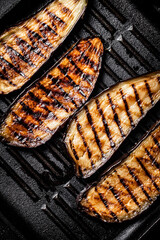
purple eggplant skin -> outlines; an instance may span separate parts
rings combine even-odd
[[[86,102],[94,88],[96,82],[100,71],[103,53],[103,45],[101,41],[97,36],[92,38],[82,39],[69,50],[44,76],[36,81],[20,95],[7,111],[2,120],[0,127],[0,134],[1,140],[11,145],[31,148],[39,146],[49,140],[52,136],[76,111],[79,108]]]
[[[132,219],[138,216],[143,212],[156,200],[160,193],[159,187],[160,187],[160,176],[159,172],[160,154],[160,121],[158,121],[154,127],[140,140],[128,154],[124,156],[115,163],[110,166],[100,178],[100,179],[95,182],[82,191],[77,198],[78,209],[83,212],[90,216],[95,217],[101,220],[101,221],[113,223],[116,222],[121,222]]]
[[[38,70],[50,57],[57,48],[66,38],[82,15],[83,15],[87,5],[87,0],[77,0],[79,1],[71,0],[55,0],[48,5],[38,13],[26,20],[20,23],[16,26],[9,29],[0,35],[0,94],[7,94],[20,88],[35,74]]]
[[[88,178],[93,174],[111,158],[114,153],[129,134],[137,125],[138,123],[146,114],[160,99],[160,71],[141,76],[137,78],[121,82],[104,91],[89,101],[85,105],[72,119],[69,124],[65,138],[65,143],[67,150],[75,165],[76,173],[78,177]]]

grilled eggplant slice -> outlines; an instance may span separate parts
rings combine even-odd
[[[115,166],[97,183],[89,189],[81,194],[79,198],[79,205],[82,211],[84,211],[90,215],[99,218],[104,221],[109,222],[119,222],[130,219],[138,215],[150,206],[155,199],[159,196],[160,192],[160,121],[158,124],[147,136],[130,154],[127,158],[123,159],[119,164]]]
[[[41,79],[35,82],[21,97],[17,99],[14,105],[10,108],[9,112],[3,119],[0,129],[0,137],[11,145],[26,147],[35,147],[46,142],[65,121],[87,100],[93,89],[97,79],[101,65],[103,50],[103,45],[100,39],[95,37],[95,38],[86,39],[82,40],[74,46],[72,50],[71,50]]]
[[[87,4],[86,0],[56,0],[50,4],[41,11],[29,19],[23,22],[17,26],[10,29],[0,36],[0,94],[6,94],[18,89],[28,81],[31,77],[41,66],[50,56],[70,32],[78,20],[82,15],[84,11]]]
[[[69,125],[65,140],[66,146],[70,155],[75,163],[77,175],[86,178],[90,176],[99,168],[106,163],[130,132],[137,124],[139,121],[147,112],[160,98],[160,72],[156,72],[148,75],[143,76],[120,83],[107,90],[88,102],[78,114],[74,118]]]

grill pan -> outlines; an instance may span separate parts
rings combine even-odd
[[[145,212],[135,219],[119,224],[109,224],[100,222],[81,213],[77,210],[76,203],[76,197],[79,192],[98,177],[110,163],[115,161],[132,147],[160,117],[160,104],[158,103],[147,115],[125,141],[110,161],[92,177],[88,180],[77,179],[74,175],[74,171],[72,163],[66,153],[63,141],[63,135],[65,131],[65,127],[58,131],[51,140],[44,145],[35,149],[23,149],[6,146],[0,143],[0,211],[10,223],[16,231],[21,239],[30,239],[32,238],[40,240],[61,239],[99,239],[114,240],[139,239],[160,219],[160,212],[159,199]],[[57,50],[49,60],[36,74],[32,80],[40,76],[74,43],[79,39],[94,35],[100,36],[105,46],[105,51],[101,73],[91,97],[94,96],[104,89],[109,87],[122,79],[126,79],[150,72],[160,69],[160,35],[159,26],[146,7],[141,13],[141,6],[138,2],[144,1],[118,0],[94,0],[89,2],[85,15],[78,23],[72,32],[58,50]],[[39,2],[28,0],[0,0],[0,26],[2,31],[12,24],[16,23],[40,9],[46,4],[50,2],[49,0],[40,0]],[[0,97],[0,114],[2,115],[13,100],[20,92],[20,90],[7,96]],[[152,7],[157,15],[159,13],[153,1]]]

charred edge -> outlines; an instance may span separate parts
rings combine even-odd
[[[160,191],[160,190],[158,186],[153,179],[153,178],[145,167],[142,162],[139,158],[136,158],[136,159],[140,165],[142,169],[143,169],[145,173],[151,180],[154,186],[157,190],[159,193]]]
[[[17,57],[26,63],[30,66],[35,68],[36,67],[30,59],[26,59],[28,58],[24,55],[24,56],[22,55],[10,46],[6,45],[5,45],[7,52],[13,63],[13,64],[17,65],[17,63],[15,59],[15,55]]]
[[[153,165],[154,163],[154,166],[158,169],[160,169],[160,167],[156,160],[156,158],[155,160],[151,153],[146,149],[148,148],[145,148],[145,150],[148,156],[152,162]]]
[[[119,222],[119,220],[115,213],[112,211],[111,211],[109,207],[106,199],[104,199],[104,198],[100,192],[99,193],[96,186],[95,189],[95,190],[98,194],[101,200],[105,206],[109,211],[114,220],[114,221]]]
[[[160,77],[157,77],[158,82],[160,83]]]
[[[156,138],[152,135],[152,137],[155,143],[160,150],[160,144]]]
[[[21,125],[31,133],[33,133],[33,129],[35,126],[33,123],[29,124],[26,123],[23,118],[19,117],[13,110],[12,115],[15,117],[13,121],[16,123],[20,124]]]
[[[89,160],[90,158],[92,169],[94,166],[94,165],[93,161],[91,157],[92,154],[86,141],[81,129],[82,129],[82,128],[77,118],[77,116],[75,116],[76,126],[77,124],[77,130],[79,133],[82,139],[83,143],[86,148],[88,155]]]
[[[9,84],[13,86],[17,86],[17,85],[13,83],[8,75],[6,67],[3,65],[4,64],[0,62],[1,70],[3,73],[0,72],[0,76],[3,80],[7,80]]]
[[[154,102],[151,90],[149,85],[146,79],[145,81],[145,85],[147,89],[151,102],[152,106],[154,105]]]
[[[79,85],[77,85],[74,81],[68,74],[68,68],[63,67],[63,69],[60,65],[58,66],[57,67],[64,76],[68,79],[70,83],[73,87],[75,89],[85,98],[86,98],[86,97],[85,93],[81,90]]]
[[[136,99],[136,101],[140,110],[142,117],[144,114],[143,107],[142,107],[140,98],[139,97],[139,93],[138,95],[137,89],[136,89],[134,84],[132,84],[132,87],[134,91]]]
[[[133,119],[129,110],[128,104],[126,98],[126,97],[123,92],[121,88],[120,90],[120,94],[121,92],[122,99],[125,105],[126,112],[130,121],[131,127],[133,127],[134,129],[135,125],[133,121]]]
[[[49,105],[50,103],[46,101],[41,101],[43,100],[38,98],[38,96],[37,98],[33,92],[29,91],[28,93],[31,99],[32,100],[36,102],[38,104],[42,104],[39,106],[48,112],[49,111],[46,105]],[[53,118],[57,120],[58,118],[52,111],[52,114]]]
[[[115,171],[120,181],[123,186],[127,191],[131,197],[132,199],[139,208],[140,206],[140,205],[136,198],[133,194],[129,187],[125,182],[125,179],[121,178],[120,176],[116,171],[115,169]]]
[[[96,99],[97,109],[102,117],[102,119],[105,130],[106,133],[110,142],[111,149],[112,148],[116,147],[115,146],[115,144],[113,140],[112,139],[112,138],[108,125],[102,109],[100,106],[100,104],[98,98]]]
[[[71,138],[69,141],[71,149],[77,161],[79,160],[79,158],[75,149],[72,143]]]
[[[93,75],[89,74],[85,74],[77,65],[74,61],[73,62],[72,56],[66,56],[67,58],[70,62],[75,68],[75,72],[78,76],[79,74],[81,79],[82,78],[85,82],[86,80],[92,87],[93,85],[93,81],[92,83],[93,77]]]
[[[6,67],[8,67],[12,70],[13,70],[20,75],[25,78],[27,78],[25,74],[21,71],[19,70],[9,62],[1,56],[0,55],[0,60],[8,66]]]
[[[149,201],[152,201],[151,197],[149,195],[144,188],[143,183],[139,180],[138,176],[135,175],[133,170],[128,166],[126,164],[127,170],[128,168],[129,173],[136,182],[138,185],[142,190],[145,195]]]
[[[88,121],[91,127],[95,137],[95,139],[101,153],[102,157],[104,157],[104,154],[102,149],[100,140],[97,133],[93,123],[92,117],[87,106],[84,106],[85,111],[87,116]]]
[[[64,107],[62,103],[60,103],[57,99],[56,100],[53,96],[52,90],[50,90],[44,87],[46,86],[42,85],[39,81],[37,84],[40,89],[44,91],[47,95],[47,96],[50,95],[50,97],[54,102],[56,106],[57,104],[57,107],[64,109],[67,113],[68,111],[68,109]]]
[[[37,35],[39,34],[35,32],[34,31],[29,29],[25,26],[25,28],[27,32],[28,37],[30,40],[33,46],[34,47],[30,46],[31,50],[32,51],[36,54],[45,59],[46,59],[45,55],[43,54],[42,53],[38,46],[37,42],[36,41],[36,40],[39,41],[41,40],[42,41],[44,40],[40,37],[42,36]],[[44,41],[43,43],[45,43]]]
[[[111,97],[109,93],[107,93],[107,94],[109,101],[111,107],[113,112],[114,117],[114,121],[115,121],[120,131],[122,138],[126,137],[125,136],[124,132],[123,131],[122,127],[120,123],[120,121],[118,117],[118,115],[115,110],[115,106],[112,101]]]
[[[112,186],[108,183],[109,185],[109,189],[117,200],[121,206],[123,210],[127,213],[128,213],[128,209],[127,208],[122,201],[121,201],[119,192]]]

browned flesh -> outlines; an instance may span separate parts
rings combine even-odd
[[[132,153],[117,166],[113,168],[110,172],[106,174],[99,183],[92,187],[84,194],[79,203],[83,211],[87,212],[90,216],[98,217],[102,220],[108,222],[120,222],[125,220],[130,219],[138,215],[151,205],[154,200],[159,196],[160,192],[160,125],[158,125],[156,129],[144,140],[141,143]]]
[[[103,46],[101,40],[98,38],[83,39],[73,47],[73,49],[68,52],[57,65],[50,70],[44,77],[36,82],[20,97],[9,111],[8,115],[4,119],[0,129],[0,135],[2,139],[12,145],[27,147],[35,147],[47,141],[62,124],[87,100],[93,89],[99,73],[103,51]]]
[[[4,33],[0,37],[0,94],[6,94],[20,88],[25,83],[29,80],[32,76],[50,56],[54,51],[67,36],[83,13],[86,6],[86,0],[55,0],[41,11],[29,19],[19,24],[18,26],[11,28]]]
[[[75,163],[77,176],[88,177],[91,175],[108,160],[134,127],[136,126],[139,121],[154,105],[160,98],[160,72],[156,72],[154,73],[137,78],[122,82],[103,92],[98,96],[93,99],[77,114],[69,125],[65,141],[68,151]]]

